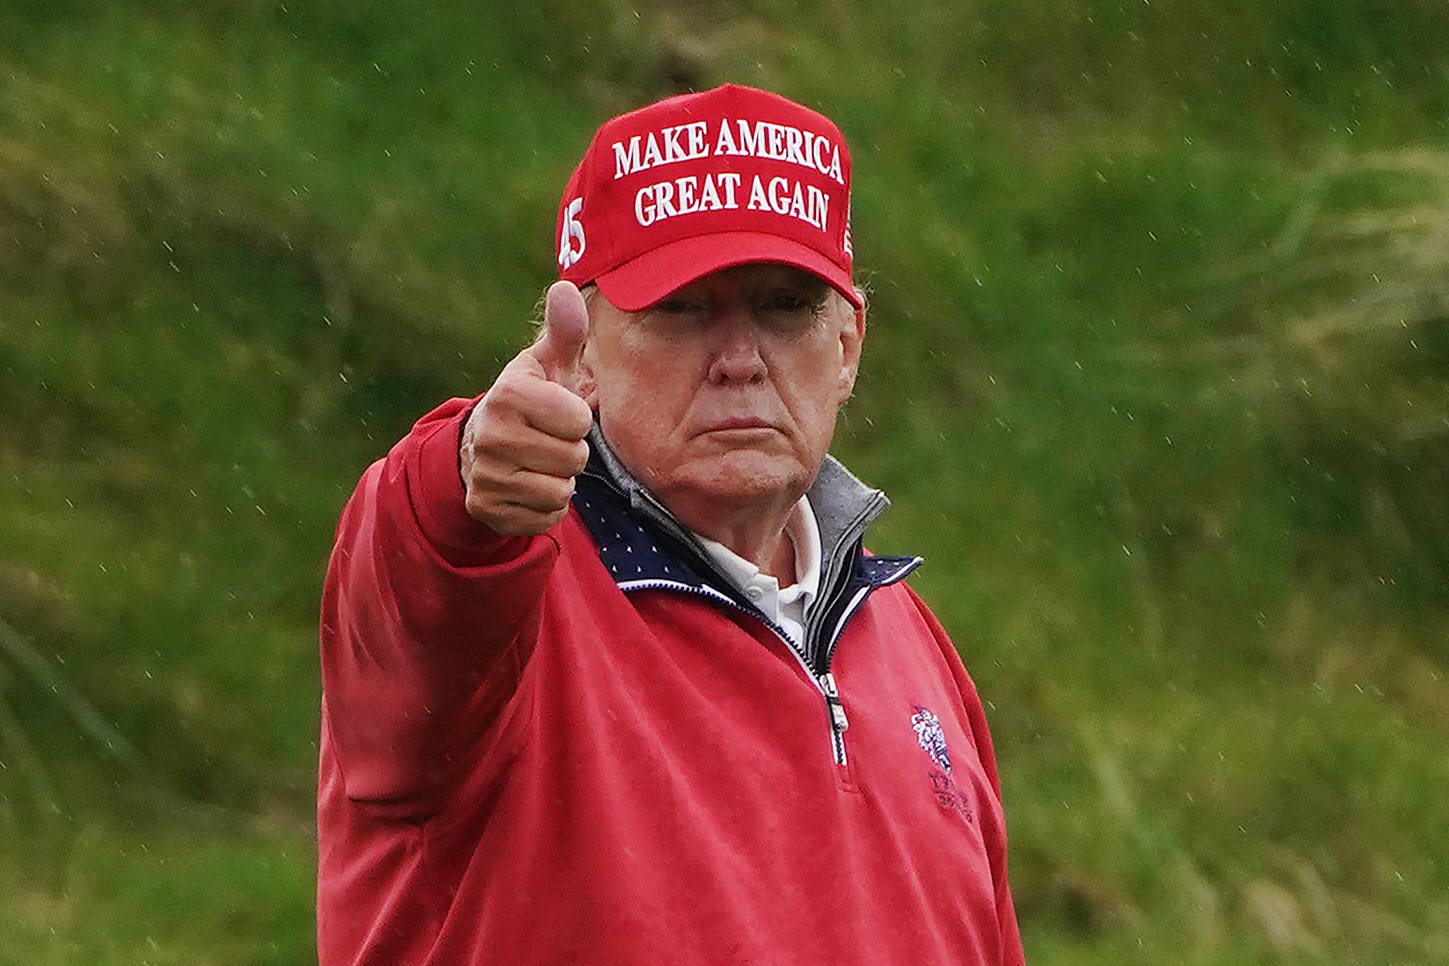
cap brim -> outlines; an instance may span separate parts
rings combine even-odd
[[[820,252],[800,243],[771,234],[737,231],[728,231],[685,238],[659,246],[595,278],[600,290],[612,305],[624,311],[638,311],[656,303],[683,287],[715,271],[740,265],[756,263],[777,263],[793,266],[816,276],[834,288],[856,309],[863,305],[849,274]]]

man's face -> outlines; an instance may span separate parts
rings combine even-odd
[[[776,264],[755,264],[720,270],[685,287],[639,313],[618,310],[596,291],[590,300],[590,330],[584,354],[584,395],[597,413],[603,433],[625,465],[687,525],[708,535],[708,522],[721,512],[788,507],[809,487],[831,443],[838,409],[852,392],[864,331],[864,316],[820,280],[794,268]]]

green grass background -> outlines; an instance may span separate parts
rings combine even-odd
[[[335,517],[362,468],[441,397],[477,392],[525,341],[535,300],[550,278],[557,194],[596,124],[664,93],[734,81],[775,88],[835,117],[855,147],[855,248],[873,303],[863,376],[835,449],[896,501],[871,540],[878,550],[926,555],[916,582],[951,630],[990,707],[1010,820],[1012,877],[1032,963],[1449,963],[1449,127],[1449,7],[1437,0],[806,2],[504,3],[10,0],[0,6],[0,961],[5,963],[294,963],[312,960],[313,804],[318,688],[314,615]]]

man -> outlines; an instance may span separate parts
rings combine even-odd
[[[1022,953],[1005,870],[1005,836],[996,771],[980,699],[944,632],[903,580],[920,559],[863,555],[862,532],[887,503],[827,455],[839,408],[852,393],[865,330],[864,298],[852,284],[847,145],[829,119],[771,93],[731,86],[659,102],[603,125],[563,195],[558,227],[560,280],[547,291],[542,331],[480,399],[442,405],[366,473],[342,517],[325,587],[321,633],[324,690],[319,797],[319,944],[323,963],[1020,963]]]

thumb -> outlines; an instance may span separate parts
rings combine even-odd
[[[551,286],[546,293],[542,333],[529,351],[543,368],[548,379],[572,389],[577,382],[579,365],[588,330],[587,306],[579,289],[570,281],[558,281]]]

